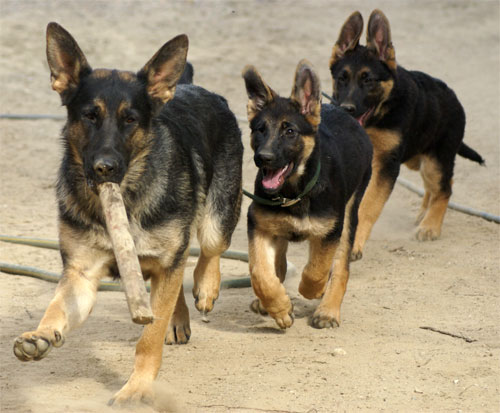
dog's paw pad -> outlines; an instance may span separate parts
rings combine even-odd
[[[62,336],[58,332],[58,340],[56,336],[52,343],[50,338],[43,337],[34,333],[25,333],[15,339],[13,349],[15,355],[19,360],[23,361],[40,360],[47,356],[55,343],[59,346],[62,345]]]

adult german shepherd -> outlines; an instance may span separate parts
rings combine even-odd
[[[363,28],[363,19],[359,12],[353,13],[344,24],[333,50],[330,62],[330,69],[333,79],[333,98],[364,127],[372,142],[374,151],[373,166],[373,175],[360,206],[358,227],[352,255],[353,260],[361,258],[363,247],[392,190],[402,163],[411,169],[419,170],[424,182],[425,194],[417,220],[417,240],[434,240],[440,236],[442,224],[452,190],[452,180],[455,156],[459,155],[482,164],[482,157],[462,142],[465,128],[465,113],[455,94],[445,83],[422,72],[406,70],[397,64],[388,20],[380,10],[374,10],[370,16],[367,28],[367,46],[358,45]]]
[[[299,290],[306,299],[323,298],[312,316],[312,326],[317,328],[334,327],[340,324],[340,309],[349,276],[349,259],[358,220],[358,207],[371,175],[372,146],[367,135],[354,119],[342,110],[330,104],[321,105],[320,82],[309,62],[305,60],[298,63],[290,99],[280,97],[266,84],[253,66],[245,67],[243,74],[249,99],[247,109],[251,132],[251,146],[255,153],[254,162],[259,169],[256,177],[254,200],[248,210],[249,262],[253,288],[258,298],[251,305],[252,310],[262,314],[269,313],[281,328],[289,328],[293,322],[293,310],[291,302],[282,284],[286,273],[286,254],[288,243],[309,240],[309,260],[302,274]]]
[[[151,302],[155,321],[145,327],[137,345],[134,370],[128,381],[112,400],[117,403],[152,398],[152,384],[160,368],[163,343],[186,343],[190,337],[189,315],[182,288],[182,280],[191,236],[197,232],[201,253],[194,272],[194,293],[197,308],[203,312],[210,311],[218,296],[220,277],[219,261],[221,253],[228,248],[240,212],[243,145],[237,121],[223,98],[194,85],[178,83],[185,67],[188,44],[187,35],[179,35],[165,44],[137,74],[125,71],[99,69],[93,70],[73,37],[55,22],[47,26],[47,55],[53,89],[57,91],[67,109],[67,122],[63,130],[64,153],[58,179],[59,233],[64,274],[37,330],[24,333],[15,340],[14,353],[21,361],[40,360],[54,347],[61,346],[69,332],[86,320],[95,302],[99,282],[103,277],[119,275],[96,188],[101,182],[116,182],[120,186],[144,277],[151,279]]]

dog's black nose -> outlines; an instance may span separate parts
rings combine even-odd
[[[273,152],[269,150],[260,150],[262,151],[258,151],[255,155],[255,159],[256,165],[260,167],[262,165],[268,163],[270,163],[275,160],[275,156]]]
[[[95,160],[93,167],[94,171],[100,178],[107,178],[113,175],[117,171],[118,167],[118,161],[110,157],[100,157]]]
[[[350,114],[352,115],[355,112],[356,108],[354,104],[347,103],[343,103],[339,106]]]

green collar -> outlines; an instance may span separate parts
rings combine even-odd
[[[248,197],[260,204],[271,206],[275,206],[288,207],[300,202],[305,195],[310,192],[317,182],[320,174],[321,168],[321,164],[318,160],[317,168],[314,176],[309,182],[304,189],[304,191],[295,198],[291,199],[278,195],[271,200],[259,197],[243,189],[243,193]]]

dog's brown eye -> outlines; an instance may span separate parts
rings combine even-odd
[[[295,133],[294,129],[290,128],[289,127],[286,131],[286,135],[289,136],[293,136]]]
[[[97,120],[97,116],[96,113],[92,112],[87,112],[89,113],[85,113],[84,115],[86,119],[92,122],[94,122]]]
[[[135,122],[137,120],[132,116],[128,116],[125,121],[127,124],[131,124]]]

